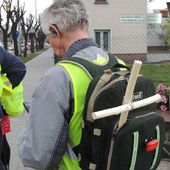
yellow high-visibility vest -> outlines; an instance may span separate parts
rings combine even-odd
[[[0,76],[2,76],[1,78],[3,85],[2,93],[1,98],[1,104],[3,107],[3,108],[10,117],[16,117],[22,113],[24,109],[23,102],[23,91],[22,82],[16,87],[13,89],[12,90],[12,85],[9,80],[5,75],[6,74]]]
[[[9,80],[6,76],[5,74],[1,74],[1,79],[3,83],[3,88],[1,98],[4,98],[9,95],[12,94],[12,85]]]
[[[57,65],[63,66],[70,76],[73,84],[74,94],[74,112],[69,124],[69,135],[68,133],[69,138],[73,144],[75,146],[79,145],[81,140],[82,132],[83,109],[84,109],[86,95],[88,87],[90,83],[91,79],[83,69],[77,65],[71,64],[73,63],[69,63],[62,61],[64,62],[59,62]],[[62,158],[62,159],[58,165],[58,167],[62,169],[63,170],[82,170],[79,165],[79,163],[77,159],[74,154],[72,156],[70,152],[69,155],[64,155]],[[106,59],[98,59],[100,60],[95,60],[92,62],[99,64],[105,63]],[[119,63],[126,65],[123,61],[119,59]],[[83,77],[83,81],[80,81],[80,77]],[[121,68],[121,70],[124,70],[124,68]],[[69,145],[68,148],[71,146],[68,144]]]

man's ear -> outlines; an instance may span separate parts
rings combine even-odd
[[[57,34],[57,35],[61,40],[62,36],[62,33],[60,33],[57,27],[53,25],[50,25],[50,29],[53,33]]]

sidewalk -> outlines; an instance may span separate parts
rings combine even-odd
[[[52,48],[49,49],[30,61],[26,63],[27,71],[27,73],[23,81],[24,93],[24,101],[30,102],[28,101],[30,101],[35,88],[38,83],[40,79],[47,69],[54,66],[54,61]],[[11,131],[7,136],[8,141],[11,148],[11,155],[10,166],[10,170],[32,170],[34,169],[22,167],[24,166],[23,165],[18,155],[17,145],[17,141],[19,137],[21,131],[26,125],[26,120],[28,116],[28,115],[25,110],[24,110],[22,114],[16,118],[11,118]],[[169,170],[170,168],[170,162],[162,161],[157,170]]]
[[[23,81],[24,94],[24,101],[30,102],[28,101],[30,101],[35,88],[38,83],[40,79],[47,69],[54,66],[54,61],[52,48],[51,48],[39,55],[35,58],[26,63],[27,71],[26,75]],[[33,170],[30,168],[25,168],[22,163],[18,155],[17,145],[17,141],[19,137],[21,131],[26,125],[26,120],[28,116],[28,113],[24,110],[22,114],[16,118],[11,118],[11,132],[7,134],[7,138],[10,146],[11,148],[11,155],[10,166],[10,170]]]

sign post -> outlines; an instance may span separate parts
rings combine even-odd
[[[17,35],[18,41],[18,47],[19,57],[21,57],[21,42],[20,29],[20,22],[19,20],[18,27]],[[18,39],[18,37],[19,37],[19,38]]]

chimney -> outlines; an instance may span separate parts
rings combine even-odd
[[[169,12],[170,15],[170,2],[166,2],[167,4],[167,8]]]

